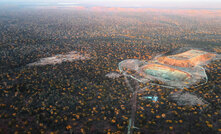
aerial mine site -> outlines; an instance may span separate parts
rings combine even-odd
[[[219,1],[211,0],[209,5],[204,1],[200,4],[196,4],[200,0],[184,2],[181,0],[177,2],[172,0],[155,2],[138,0],[137,4],[130,0],[107,0],[107,5],[98,0],[91,2],[87,0],[77,1],[71,0],[64,3],[57,0],[44,2],[39,0],[31,2],[18,0],[10,1],[2,0],[0,4],[0,126],[0,133],[5,134],[42,133],[49,134],[217,134],[221,133],[221,9]]]

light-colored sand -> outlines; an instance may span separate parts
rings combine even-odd
[[[173,98],[171,99],[177,102],[179,106],[180,105],[188,105],[192,106],[197,105],[204,105],[208,103],[200,97],[197,96],[189,93],[188,92],[182,93],[184,92],[177,92],[170,95],[172,96],[169,97]]]
[[[109,78],[114,79],[118,78],[122,75],[120,74],[115,72],[111,72],[105,75],[105,76]]]
[[[62,54],[56,55],[52,57],[43,58],[36,62],[28,64],[28,66],[37,66],[50,65],[61,64],[63,62],[72,62],[78,60],[86,60],[91,59],[90,55],[88,54],[80,54],[80,53],[76,51],[72,51],[72,52],[67,53],[69,54],[63,54],[65,55]]]

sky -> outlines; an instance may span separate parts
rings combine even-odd
[[[211,8],[221,8],[221,0],[0,0],[0,5],[1,3],[14,4],[25,4],[23,3],[30,4],[46,4],[50,5],[51,4],[68,5],[83,5],[92,6],[111,7],[124,7],[151,8]]]

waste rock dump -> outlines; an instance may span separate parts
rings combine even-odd
[[[119,70],[126,76],[128,76],[140,82],[145,83],[155,84],[172,88],[177,88],[182,89],[185,87],[187,88],[193,85],[196,86],[206,83],[208,79],[207,75],[203,66],[207,64],[213,60],[220,58],[220,55],[217,54],[195,49],[190,49],[183,52],[170,55],[163,55],[157,56],[148,62],[135,59],[128,59],[123,61],[119,63]]]
[[[166,64],[174,66],[184,67],[188,68],[190,67],[194,67],[198,65],[204,65],[209,62],[209,61],[215,57],[216,57],[216,54],[211,53],[199,50],[188,50],[188,51],[178,54],[169,56],[165,56],[159,57],[156,58],[157,62],[164,64]]]

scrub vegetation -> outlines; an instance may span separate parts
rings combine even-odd
[[[131,114],[131,99],[133,95],[118,68],[118,63],[126,59],[135,59],[148,61],[157,55],[169,52],[182,47],[198,48],[209,51],[213,51],[219,54],[221,53],[221,17],[190,16],[179,14],[170,14],[167,12],[103,12],[81,11],[69,9],[18,9],[12,10],[0,9],[0,125],[0,133],[119,133],[127,133],[129,121]],[[173,97],[180,96],[188,98],[189,93],[196,95],[200,99],[196,105],[181,105],[170,97],[173,93],[177,93],[180,89],[161,87],[158,85],[150,85],[141,92],[137,92],[137,102],[135,118],[135,126],[134,133],[158,133],[162,134],[171,133],[221,133],[220,122],[221,112],[221,64],[220,60],[216,60],[205,66],[209,81],[205,84],[197,87],[192,86],[183,89],[186,93],[173,95]],[[46,64],[43,66],[27,66],[31,63],[37,63],[43,58],[65,55],[73,51],[83,56],[87,55],[92,58],[73,60],[65,60],[59,64]],[[154,102],[141,97],[150,95],[158,96],[158,100]],[[139,86],[144,88],[148,83],[145,84]]]

